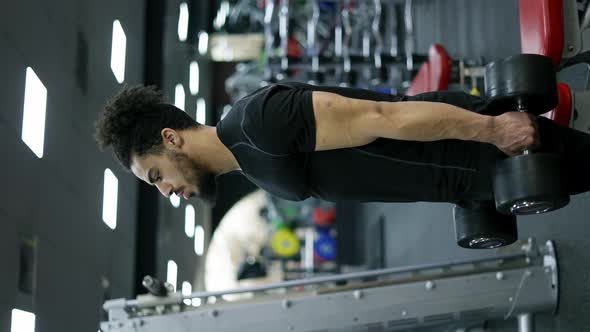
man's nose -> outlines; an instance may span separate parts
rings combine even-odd
[[[171,191],[171,186],[163,183],[160,183],[156,185],[161,194],[167,198],[169,198]]]

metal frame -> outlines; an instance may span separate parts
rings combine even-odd
[[[496,257],[469,261],[459,261],[442,264],[429,264],[404,268],[386,269],[291,281],[278,284],[221,292],[199,292],[184,297],[177,293],[163,298],[144,296],[134,300],[119,299],[105,302],[104,308],[109,312],[109,321],[101,323],[103,332],[202,331],[257,331],[356,331],[370,327],[390,331],[414,327],[501,318],[522,317],[524,325],[526,315],[535,312],[556,310],[558,293],[557,262],[552,241],[539,248],[530,239],[527,244],[513,252]],[[253,299],[234,302],[223,301],[223,294],[254,294]],[[199,298],[203,304],[199,307],[183,305],[183,300]],[[532,322],[526,331],[532,331]]]
[[[564,68],[580,62],[590,62],[590,5],[586,10],[581,23],[578,17],[578,5],[576,0],[563,0],[564,32],[564,43],[562,53],[562,59],[560,67]]]
[[[574,99],[574,108],[575,114],[572,118],[572,128],[588,133],[590,133],[590,113],[588,110],[588,106],[590,106],[590,90],[585,90],[587,91],[573,93],[572,96]]]
[[[564,32],[564,42],[562,54],[562,58],[566,59],[571,58],[581,52],[583,45],[582,35],[583,31],[580,28],[577,11],[577,5],[576,0],[563,0]]]

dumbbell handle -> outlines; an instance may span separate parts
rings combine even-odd
[[[162,297],[167,296],[170,291],[164,282],[154,278],[150,276],[145,276],[142,282],[142,285],[148,290],[151,295]]]
[[[522,99],[521,98],[517,98],[517,111],[520,112],[526,113],[527,111],[527,110]],[[528,149],[524,149],[526,150],[523,150],[522,155],[528,155],[532,152]]]

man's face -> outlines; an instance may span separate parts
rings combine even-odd
[[[176,193],[180,197],[187,199],[196,195],[208,202],[214,204],[216,196],[216,190],[215,175],[201,162],[190,159],[184,152],[165,148],[161,154],[149,154],[142,156],[132,155],[131,171],[140,179],[145,181],[149,184],[155,185],[165,197],[169,197],[172,193]]]

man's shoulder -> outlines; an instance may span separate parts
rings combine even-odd
[[[230,111],[221,120],[219,125],[222,129],[223,135],[226,142],[233,142],[242,141],[246,139],[244,136],[245,129],[250,127],[258,122],[255,118],[259,118],[259,114],[263,106],[265,95],[270,86],[265,86],[236,101],[232,106]]]
[[[308,84],[297,82],[286,81],[286,82],[273,83],[265,85],[253,91],[244,97],[235,102],[235,105],[242,105],[246,106],[254,101],[266,98],[270,95],[277,91],[294,89],[305,90],[314,90],[318,88]]]
[[[303,83],[293,82],[281,82],[267,85],[256,90],[235,102],[229,112],[225,117],[224,121],[240,127],[256,127],[257,131],[259,126],[266,124],[270,120],[274,122],[279,120],[281,115],[281,110],[285,104],[292,102],[295,95],[288,91],[292,91],[313,90],[313,87]]]

